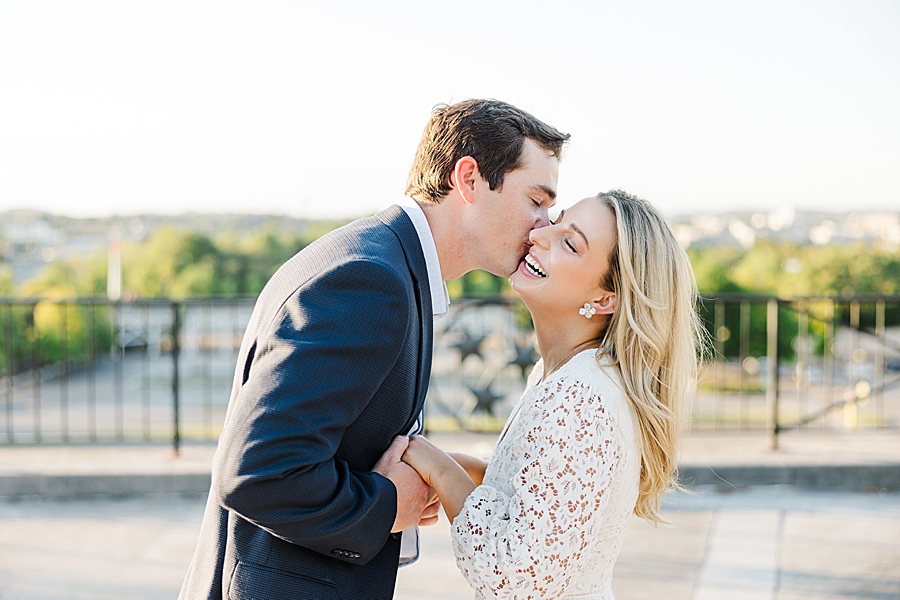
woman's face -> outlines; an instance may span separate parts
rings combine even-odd
[[[556,222],[546,227],[533,230],[530,235],[533,246],[510,278],[510,284],[521,297],[534,315],[563,316],[585,318],[578,313],[585,303],[590,303],[600,315],[612,311],[604,309],[603,301],[613,295],[610,291],[601,289],[600,283],[606,275],[610,255],[616,242],[616,230],[614,214],[597,197],[582,200],[562,212]]]

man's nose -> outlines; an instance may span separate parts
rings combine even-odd
[[[538,212],[536,217],[535,222],[534,228],[540,228],[545,227],[550,224],[549,215],[549,209],[543,206]]]

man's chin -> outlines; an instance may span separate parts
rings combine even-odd
[[[507,277],[511,276],[518,271],[527,254],[526,254],[521,257],[518,260],[513,266],[512,264],[512,269]]]
[[[483,268],[483,270],[497,277],[508,278],[518,269],[518,264],[510,270],[506,264],[501,268],[493,269],[489,269]]]
[[[508,279],[510,277],[515,273],[517,272],[519,263],[518,263],[510,270],[509,270],[507,274],[502,277],[504,277]]]
[[[524,259],[524,255],[513,264],[502,265],[501,267],[493,269],[482,268],[486,271],[498,277],[508,278],[518,270],[520,264]]]

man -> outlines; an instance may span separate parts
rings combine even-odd
[[[500,276],[510,276],[528,251],[530,230],[548,224],[548,210],[555,200],[560,152],[568,137],[509,104],[491,100],[473,100],[436,108],[418,148],[407,186],[409,201],[331,232],[293,257],[276,272],[259,297],[240,350],[230,402],[213,467],[212,484],[197,549],[181,592],[181,598],[315,598],[364,599],[392,598],[403,541],[412,526],[436,522],[437,505],[428,501],[428,489],[416,472],[400,461],[406,443],[395,437],[417,431],[430,376],[433,318],[448,311],[445,281],[480,267]]]

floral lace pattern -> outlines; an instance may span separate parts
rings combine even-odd
[[[594,349],[578,354],[541,383],[534,383],[543,368],[541,361],[535,366],[528,387],[514,410],[489,462],[484,481],[467,499],[451,530],[458,567],[480,598],[538,599],[563,597],[596,600],[612,600],[611,573],[638,495],[639,462],[631,411],[618,386],[615,371],[597,364]]]

